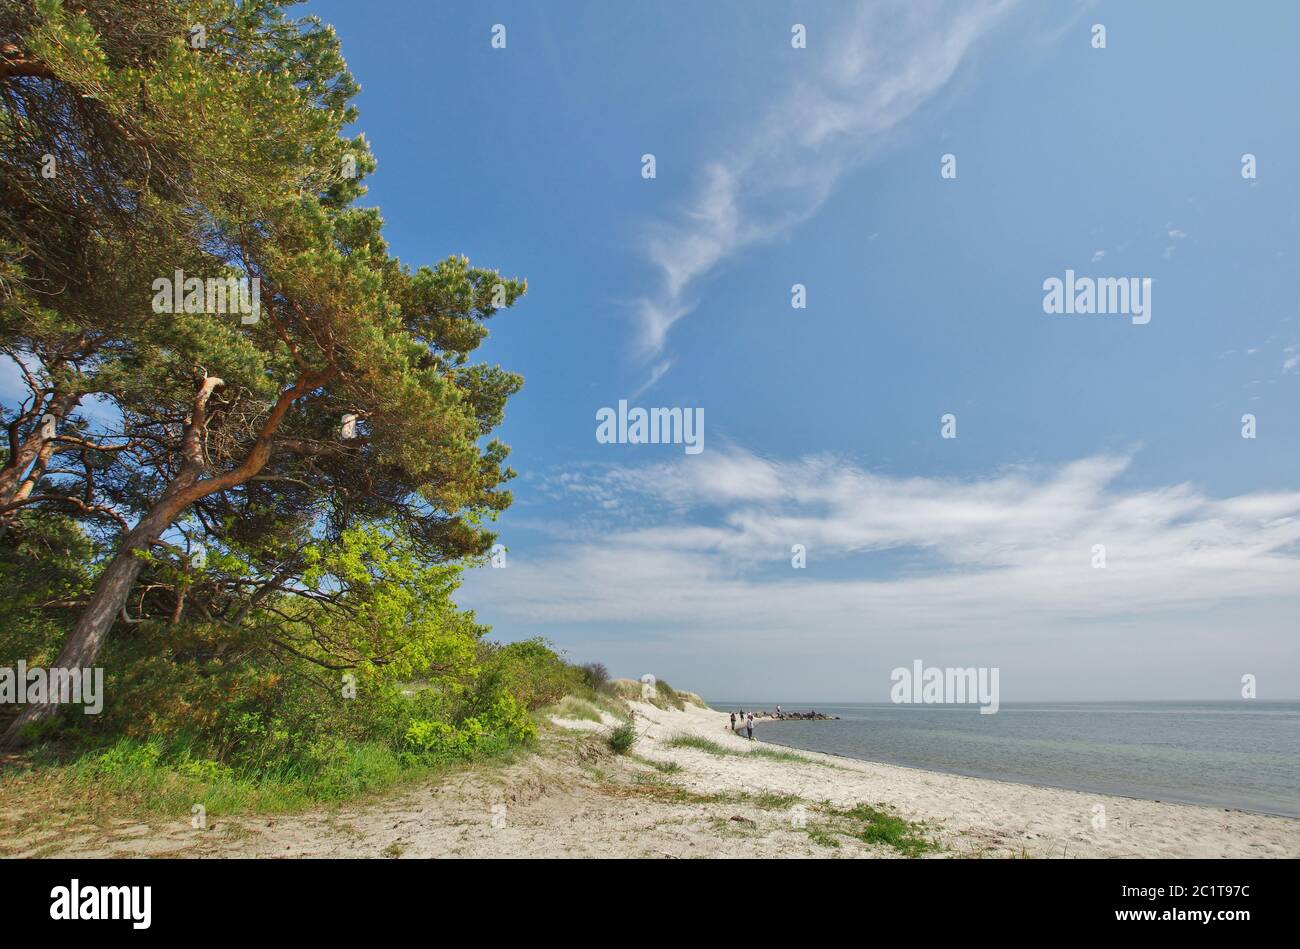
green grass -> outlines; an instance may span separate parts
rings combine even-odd
[[[702,705],[704,701],[693,693],[686,692],[680,693],[662,680],[656,681],[653,695],[647,696],[643,694],[643,685],[638,681],[623,679],[612,679],[606,684],[610,694],[624,700],[650,703],[660,708],[684,710],[687,701],[695,701]]]
[[[724,747],[715,741],[692,735],[678,735],[669,739],[666,745],[671,748],[690,748],[703,751],[718,756],[725,756],[738,755],[739,753]]]
[[[758,748],[751,752],[740,753],[772,760],[810,764],[817,764],[826,767],[836,767],[827,763],[808,758],[793,752],[785,751],[779,751],[767,748]]]
[[[123,738],[111,746],[65,758],[34,748],[23,770],[8,768],[0,776],[0,833],[8,829],[2,815],[39,808],[40,812],[88,813],[95,819],[189,815],[194,804],[204,806],[209,820],[228,815],[292,812],[350,799],[446,774],[463,767],[468,763],[428,763],[403,761],[388,747],[377,743],[345,744],[325,764],[234,769],[207,758],[189,757],[174,743],[164,752],[158,744]],[[505,764],[517,757],[518,746],[476,760]]]
[[[738,792],[698,793],[678,786],[655,774],[641,774],[634,777],[631,784],[619,784],[608,780],[601,785],[601,791],[613,797],[646,796],[668,803],[685,804],[717,804],[750,806],[764,810],[787,809],[800,800],[798,796],[766,792],[760,793]]]
[[[748,751],[744,751],[728,748],[713,740],[693,735],[677,735],[667,742],[668,747],[681,748],[690,748],[721,757],[755,757],[773,760],[805,764],[815,764],[834,768],[831,764],[806,757],[793,752],[760,747]]]
[[[621,723],[630,723],[631,719],[626,706],[617,696],[579,684],[573,693],[566,695],[557,702],[532,713],[533,721],[540,726],[551,724],[552,718],[588,721],[602,725],[606,720],[602,713],[612,717]]]
[[[902,818],[885,810],[865,804],[859,804],[851,808],[845,809],[823,806],[822,811],[836,820],[833,829],[867,843],[888,846],[909,857],[917,857],[943,848],[927,836],[925,825]]]
[[[805,830],[809,837],[816,843],[821,846],[833,849],[837,849],[841,847],[841,843],[837,836],[823,825],[815,824],[811,824],[806,826]]]
[[[678,710],[684,710],[685,706],[684,701],[668,683],[659,679],[656,683],[656,689],[659,697],[665,704],[669,705]]]
[[[571,695],[566,697],[585,703],[616,718],[620,721],[629,721],[630,717],[626,705],[620,697],[608,688],[597,690],[584,685],[577,685]]]
[[[545,711],[547,715],[565,719],[587,720],[599,723],[603,721],[600,710],[590,702],[570,695],[565,697],[556,705],[548,707]]]
[[[758,793],[742,793],[742,803],[749,803],[764,809],[788,809],[801,800],[797,795],[769,792],[760,792]]]
[[[825,822],[807,825],[804,830],[815,843],[828,848],[840,848],[840,836],[852,837],[869,844],[888,846],[911,858],[943,848],[928,836],[925,824],[906,820],[884,809],[887,805],[858,804],[851,808],[836,808],[825,802],[818,810],[828,818]],[[787,809],[800,802],[799,796],[772,792],[731,792],[703,794],[688,791],[671,784],[654,774],[643,774],[634,779],[635,785],[658,798],[673,803],[746,805],[766,810]],[[669,747],[690,748],[725,757],[742,757],[761,753],[730,750],[709,739],[691,735],[678,735],[668,741]],[[657,767],[655,762],[638,757],[641,762]],[[795,756],[800,762],[809,760]]]
[[[675,762],[658,761],[641,756],[636,755],[632,755],[633,760],[652,768],[664,774],[674,774],[679,773],[683,770],[680,764]]]
[[[613,729],[608,738],[609,747],[617,754],[626,754],[637,740],[636,732],[630,723],[625,723]]]

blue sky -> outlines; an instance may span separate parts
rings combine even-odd
[[[577,660],[603,659],[617,675],[651,673],[706,694],[873,702],[887,697],[890,669],[912,663],[999,666],[1003,700],[1236,698],[1241,674],[1259,675],[1261,699],[1300,695],[1300,483],[1300,295],[1297,291],[1300,6],[1284,2],[1231,6],[1136,4],[494,2],[468,5],[314,0],[306,8],[336,26],[361,89],[361,122],[380,161],[367,200],[382,207],[394,251],[414,265],[457,253],[530,280],[527,300],[495,321],[485,356],[527,377],[500,434],[513,449],[515,505],[499,522],[509,566],[469,576],[461,598],[505,640],[545,634]],[[597,444],[594,413],[618,402],[705,409],[706,451],[687,457],[680,446]],[[1043,313],[1043,281],[1069,269],[1083,275],[1152,278],[1152,320]],[[942,414],[956,414],[958,438],[939,438]],[[1258,178],[1242,179],[1241,155],[1257,155]],[[807,286],[808,308],[791,309],[792,284]],[[793,543],[808,547],[807,569],[790,567]],[[790,47],[793,23],[807,26],[807,49]],[[1257,416],[1258,438],[1241,438],[1242,414]],[[956,155],[957,178],[940,178],[943,154]],[[1092,545],[1107,545],[1107,568],[1092,568]],[[641,177],[642,154],[655,154],[657,178]],[[1106,49],[1092,48],[1092,24],[1106,26]],[[506,25],[506,49],[489,44],[495,23]]]

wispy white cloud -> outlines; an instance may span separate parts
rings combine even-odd
[[[825,36],[828,49],[810,77],[797,81],[787,94],[758,117],[740,145],[703,168],[697,194],[675,219],[654,224],[647,235],[647,254],[662,278],[660,290],[636,303],[640,326],[638,349],[648,359],[662,352],[671,327],[695,308],[698,283],[747,246],[782,236],[817,212],[845,172],[874,156],[894,130],[949,81],[969,49],[1013,4],[1014,0],[980,3],[898,1],[863,5],[843,27]]]
[[[630,399],[635,399],[647,390],[655,385],[671,368],[674,360],[668,359],[660,361],[653,366],[650,374],[646,381],[631,394]]]
[[[1050,469],[1014,468],[975,480],[891,476],[868,472],[827,455],[778,463],[735,449],[643,468],[615,467],[560,477],[552,484],[587,506],[596,498],[610,519],[536,557],[512,560],[510,583],[494,581],[494,596],[506,614],[558,622],[643,621],[709,638],[743,628],[753,634],[801,628],[811,639],[853,636],[865,614],[895,629],[962,628],[977,637],[993,626],[1074,618],[1129,617],[1300,593],[1300,492],[1259,492],[1217,499],[1186,483],[1129,491],[1116,484],[1130,462],[1126,456],[1089,457]],[[809,570],[789,568],[792,544],[807,547]],[[1106,546],[1106,568],[1092,566],[1096,544]]]
[[[1260,491],[1219,498],[1189,483],[1125,488],[1129,456],[1099,455],[1056,466],[1017,466],[976,478],[904,477],[869,471],[831,455],[772,461],[734,448],[642,467],[589,465],[544,479],[543,491],[576,516],[528,526],[530,542],[511,547],[510,569],[472,571],[462,593],[502,635],[512,638],[542,633],[627,675],[649,671],[716,696],[887,699],[890,670],[919,658],[938,664],[1002,666],[1004,699],[1232,698],[1243,673],[1258,674],[1272,698],[1294,697],[1300,671],[1294,646],[1294,618],[1300,608],[1300,491]],[[791,567],[791,545],[806,545],[807,569]],[[1092,567],[1097,544],[1105,545],[1106,568]]]
[[[1185,239],[1187,235],[1185,231],[1170,224],[1166,224],[1166,233],[1169,238],[1176,241]],[[1166,260],[1172,259],[1177,249],[1177,244],[1166,246],[1162,253],[1162,258]]]

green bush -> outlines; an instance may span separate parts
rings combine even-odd
[[[302,780],[334,797],[374,782],[362,774],[368,767],[384,773],[494,755],[534,740],[537,731],[528,707],[579,675],[539,642],[485,649],[489,664],[462,678],[433,676],[415,686],[361,676],[353,697],[345,697],[342,676],[311,664],[250,654],[243,640],[205,626],[141,624],[119,638],[104,652],[106,700],[102,714],[89,717],[70,707],[43,728],[36,757],[44,761],[85,761],[91,772],[120,778],[164,771],[205,783]]]
[[[618,754],[627,754],[635,743],[637,736],[632,725],[628,723],[617,726],[609,735],[608,742],[611,749]]]
[[[554,704],[581,682],[581,673],[562,659],[543,639],[536,638],[509,644],[481,643],[478,660],[480,670],[476,684],[469,700],[471,713],[475,713],[495,700],[496,695],[508,691],[526,710],[531,711]]]
[[[485,715],[478,717],[468,717],[456,724],[439,721],[415,720],[408,726],[404,739],[404,754],[412,758],[423,758],[434,761],[467,760],[483,754],[498,753],[513,745],[531,741],[535,736],[535,727],[525,711],[511,695],[502,692]]]
[[[266,629],[232,630],[216,623],[148,621],[117,628],[97,661],[105,670],[103,712],[92,716],[71,705],[32,731],[28,759],[37,766],[63,768],[68,779],[89,790],[101,782],[127,793],[140,808],[174,807],[183,798],[210,804],[213,813],[308,806],[312,801],[344,798],[455,762],[490,757],[533,741],[537,730],[530,713],[576,690],[590,692],[583,672],[568,664],[540,638],[501,646],[477,640],[482,628],[466,621],[465,630],[429,631],[429,643],[471,636],[468,651],[442,650],[415,681],[396,681],[389,666],[356,666],[346,690],[342,670],[328,670],[306,659],[265,649]],[[47,638],[31,637],[32,625],[22,626],[0,628],[0,654],[33,662],[50,662],[67,627],[54,623]],[[52,597],[64,579],[54,574],[32,597]],[[0,553],[0,578],[11,567]],[[35,548],[28,559],[39,563]]]
[[[161,748],[155,743],[137,743],[124,738],[93,759],[95,772],[100,775],[108,777],[127,775],[154,769],[161,755]]]

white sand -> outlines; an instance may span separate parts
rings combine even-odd
[[[812,802],[827,800],[838,806],[882,802],[892,805],[902,817],[941,824],[939,838],[952,853],[985,851],[1039,857],[1300,857],[1300,820],[1205,807],[1151,801],[951,775],[800,751],[799,755],[817,763],[805,765],[756,758],[747,760],[684,749],[663,750],[642,749],[648,757],[677,759],[682,765],[681,784],[701,791],[761,789],[797,795]],[[686,712],[665,713],[651,706],[636,705],[642,728],[651,740],[651,748],[672,734],[691,733],[746,752],[758,743],[730,733],[727,714],[689,706]],[[1104,807],[1105,824],[1102,830],[1092,828],[1097,805]],[[754,735],[761,740],[764,725],[758,725]]]
[[[1300,857],[1300,820],[983,780],[801,752],[802,762],[724,755],[666,745],[673,736],[694,734],[746,755],[757,748],[787,750],[730,734],[726,714],[693,706],[674,712],[635,702],[637,743],[630,758],[610,754],[603,736],[616,721],[560,720],[543,735],[537,753],[506,767],[477,766],[452,774],[437,783],[362,802],[295,815],[234,818],[211,814],[207,829],[192,829],[188,813],[163,821],[97,827],[74,822],[33,832],[0,843],[4,856],[180,856],[825,857],[897,857],[896,849],[819,829],[845,830],[819,808],[822,801],[841,808],[865,802],[927,825],[927,833],[943,847],[934,857]],[[799,803],[739,797],[741,793],[795,795]],[[681,770],[663,774],[646,762],[676,763]],[[1105,829],[1093,829],[1095,806],[1104,806]]]

